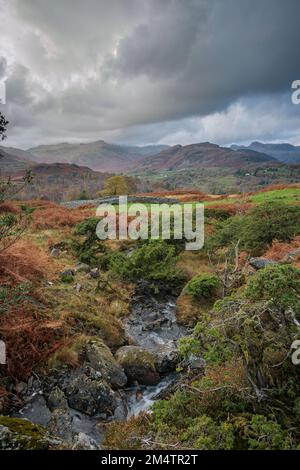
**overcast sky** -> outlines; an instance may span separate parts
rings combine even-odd
[[[0,109],[11,121],[6,144],[26,148],[43,143],[103,140],[131,144],[166,143],[171,144],[210,141],[224,145],[255,140],[270,141],[287,141],[300,144],[300,106],[291,104],[291,83],[300,77],[300,0],[33,0],[0,0],[0,79],[7,79],[7,104]]]

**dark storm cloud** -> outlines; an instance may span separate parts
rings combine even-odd
[[[0,32],[0,55],[6,59],[9,73],[7,114],[19,125],[12,128],[10,134],[12,141],[24,145],[45,141],[104,138],[111,140],[138,143],[181,140],[181,142],[212,139],[221,142],[245,140],[257,132],[259,138],[276,138],[279,130],[292,140],[299,128],[298,110],[289,103],[289,90],[292,80],[299,79],[300,57],[298,53],[300,6],[299,0],[89,0],[84,2],[73,0],[13,0],[9,3],[0,0],[0,21],[3,26]],[[261,123],[257,129],[253,120]]]

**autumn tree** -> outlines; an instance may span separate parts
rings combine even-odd
[[[121,176],[114,176],[107,179],[104,184],[104,190],[102,191],[102,195],[109,196],[127,195],[135,193],[137,190],[136,184],[134,179],[130,177],[119,175]]]
[[[33,180],[30,172],[27,172],[23,179],[23,182],[19,183],[13,182],[11,178],[2,179],[0,174],[0,253],[2,252],[14,243],[22,234],[28,225],[29,219],[29,212],[27,209],[23,210],[19,213],[13,213],[8,210],[8,206],[5,207],[3,203],[12,198],[28,184]],[[7,136],[5,134],[8,122],[1,112],[0,115],[0,141],[4,140]]]

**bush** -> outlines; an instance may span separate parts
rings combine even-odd
[[[78,242],[74,242],[74,246],[76,254],[81,262],[86,263],[94,267],[98,267],[101,263],[101,257],[107,250],[103,242],[97,237],[96,230],[97,226],[99,222],[99,218],[95,217],[91,217],[86,219],[77,225],[74,232],[76,234],[74,235],[85,236],[85,239],[82,243]]]
[[[139,248],[129,257],[122,253],[118,253],[111,257],[110,266],[111,271],[115,273],[125,280],[136,282],[142,279],[150,281],[156,281],[165,282],[169,285],[177,285],[183,281],[183,274],[176,267],[177,258],[175,254],[175,247],[161,241],[151,241]]]
[[[290,241],[296,236],[300,234],[300,207],[296,206],[288,206],[287,204],[276,202],[269,202],[254,208],[251,213],[243,217],[238,215],[217,223],[216,232],[207,243],[207,249],[212,251],[215,247],[233,246],[240,240],[240,249],[248,251],[252,256],[260,255],[265,252],[275,239],[281,241]]]
[[[206,298],[206,299],[216,295],[217,294],[217,290],[220,286],[220,280],[215,276],[207,274],[203,274],[193,278],[187,285],[187,292],[191,294],[196,299]]]
[[[275,305],[280,306],[285,309],[292,307],[299,316],[300,302],[300,270],[291,265],[271,265],[255,274],[257,275],[250,280],[245,291],[245,296],[252,300],[270,300]]]
[[[242,240],[242,247],[254,255],[260,255],[271,245],[273,240],[286,241],[291,241],[295,236],[300,234],[300,206],[289,206],[283,203],[277,202],[269,202],[255,208],[246,219],[246,221],[241,238]]]

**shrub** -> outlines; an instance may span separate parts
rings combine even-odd
[[[215,247],[231,246],[235,245],[239,240],[241,249],[248,251],[252,255],[260,255],[265,252],[275,239],[281,241],[289,242],[296,236],[300,234],[300,207],[296,206],[290,206],[286,204],[278,202],[269,202],[256,207],[247,215],[243,216],[237,215],[217,224],[216,231],[207,244],[207,249],[213,251]]]
[[[117,274],[123,279],[135,282],[142,279],[150,281],[158,281],[165,282],[169,285],[178,285],[183,279],[183,274],[176,267],[177,258],[175,255],[175,247],[164,242],[160,241],[151,241],[139,248],[129,257],[121,253],[118,253],[111,257],[110,266],[111,271]]]
[[[291,436],[288,431],[283,429],[277,422],[262,415],[253,415],[250,422],[245,426],[242,432],[247,441],[249,450],[287,450],[293,448],[293,442]]]
[[[255,274],[257,275],[250,280],[245,291],[245,296],[252,300],[269,300],[276,305],[285,309],[292,307],[297,312],[299,312],[300,304],[300,270],[291,265],[271,265]]]
[[[85,236],[83,243],[75,242],[74,245],[75,251],[81,262],[90,264],[92,266],[99,266],[101,263],[101,254],[105,253],[107,249],[102,241],[97,238],[96,229],[99,222],[99,218],[95,217],[91,217],[84,220],[76,226],[74,233],[80,236]],[[108,264],[107,259],[103,266]]]
[[[246,219],[241,239],[242,241],[243,248],[255,255],[260,255],[271,245],[273,240],[286,241],[291,241],[295,236],[300,234],[300,206],[292,206],[279,202],[269,202],[255,208]]]
[[[196,299],[206,298],[206,299],[216,295],[217,290],[220,286],[220,280],[215,276],[207,274],[203,274],[193,278],[187,285],[187,292],[191,294]]]

